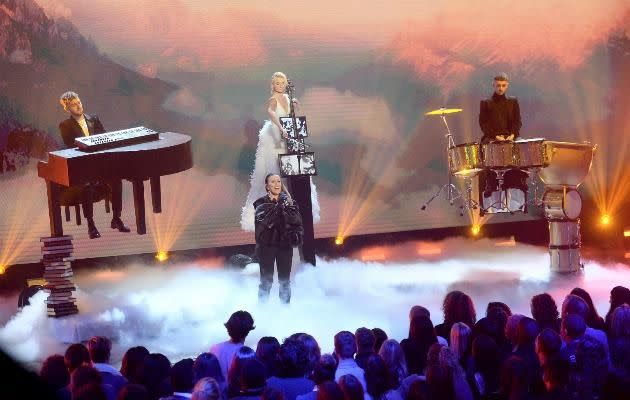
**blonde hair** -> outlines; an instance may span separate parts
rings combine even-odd
[[[462,358],[467,354],[470,347],[471,331],[470,327],[464,323],[459,322],[454,324],[451,328],[450,335],[450,347],[456,359],[461,361]]]
[[[221,399],[221,390],[219,385],[215,379],[208,377],[204,377],[197,382],[194,387],[192,393],[192,400],[217,400]]]
[[[61,95],[59,101],[60,103],[63,107],[65,111],[69,110],[67,108],[70,102],[75,99],[79,99],[79,95],[75,92],[71,91],[67,91]]]
[[[285,82],[287,82],[287,76],[282,72],[275,72],[272,76],[270,82],[270,93],[273,94],[274,92],[273,85],[273,81],[276,79],[284,79]]]
[[[274,175],[280,177],[281,187],[281,191],[285,193],[288,197],[289,199],[293,199],[292,198],[281,177],[280,174],[276,173],[268,173],[265,177],[264,184],[265,182],[265,189],[268,194],[269,190],[267,188],[269,178]]]
[[[396,384],[400,384],[404,378],[408,377],[408,369],[404,353],[399,343],[394,339],[387,339],[382,344],[378,354],[383,360],[387,368],[396,380]]]

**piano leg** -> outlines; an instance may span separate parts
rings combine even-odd
[[[48,204],[49,214],[50,228],[52,237],[58,237],[63,236],[63,232],[61,212],[60,198],[60,185],[48,180],[46,181],[47,189]]]
[[[162,213],[161,200],[161,188],[160,177],[158,176],[156,177],[151,177],[150,180],[151,193],[153,212],[156,213]]]
[[[136,218],[137,234],[146,234],[145,210],[144,193],[144,189],[143,180],[132,180],[133,190],[135,213]]]

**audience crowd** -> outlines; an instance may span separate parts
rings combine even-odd
[[[531,316],[513,314],[508,305],[500,302],[489,303],[481,319],[471,298],[461,291],[451,291],[443,301],[443,321],[434,327],[429,310],[419,305],[410,309],[408,337],[399,342],[391,338],[381,329],[360,327],[355,332],[341,331],[334,336],[334,354],[321,354],[317,341],[308,333],[296,333],[281,341],[273,337],[262,337],[257,344],[246,343],[248,334],[255,328],[253,317],[246,311],[236,311],[225,324],[228,338],[195,358],[179,360],[173,364],[163,354],[153,353],[141,346],[129,348],[124,355],[120,370],[110,364],[111,341],[104,337],[93,337],[85,344],[72,344],[63,355],[51,355],[43,363],[39,376],[60,399],[113,399],[280,400],[469,400],[475,399],[542,400],[630,399],[630,289],[618,285],[610,293],[610,308],[604,318],[599,315],[589,294],[579,287],[565,297],[559,309],[552,296],[546,293],[535,295],[531,300]]]

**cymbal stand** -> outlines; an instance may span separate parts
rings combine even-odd
[[[446,198],[452,206],[456,200],[463,197],[462,193],[459,190],[452,182],[452,177],[450,171],[450,166],[449,149],[455,146],[452,134],[448,125],[445,114],[441,114],[440,116],[446,128],[447,133],[444,137],[446,138],[446,156],[448,176],[448,183],[441,186],[433,196],[426,202],[421,206],[421,210],[426,210],[429,204],[435,199],[440,196],[443,190],[446,194]]]

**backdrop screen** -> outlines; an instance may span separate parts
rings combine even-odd
[[[282,70],[294,81],[301,111],[308,119],[308,150],[316,153],[321,220],[315,227],[317,237],[435,228],[471,224],[471,217],[439,199],[421,213],[420,205],[447,179],[443,124],[439,118],[423,116],[425,112],[442,107],[463,108],[448,119],[456,144],[479,140],[479,101],[492,94],[491,77],[504,70],[510,77],[509,94],[519,98],[523,122],[522,137],[597,143],[599,148],[590,176],[580,190],[604,208],[615,208],[629,189],[622,177],[628,170],[630,90],[630,7],[625,0],[497,2],[351,1],[326,0],[310,1],[92,0],[1,0],[0,13],[0,266],[39,260],[39,237],[49,234],[45,184],[37,175],[37,161],[61,146],[57,124],[68,116],[59,104],[59,95],[70,89],[80,94],[86,113],[98,115],[108,131],[143,125],[162,132],[181,132],[193,137],[194,169],[162,178],[163,214],[154,215],[148,210],[146,237],[111,231],[101,202],[95,205],[95,220],[104,237],[89,241],[86,226],[64,221],[64,231],[74,236],[77,258],[253,243],[253,234],[240,230],[240,217],[249,186],[259,132],[264,123],[271,74]],[[135,229],[131,183],[123,182],[124,220]],[[489,222],[505,220],[494,216]]]

